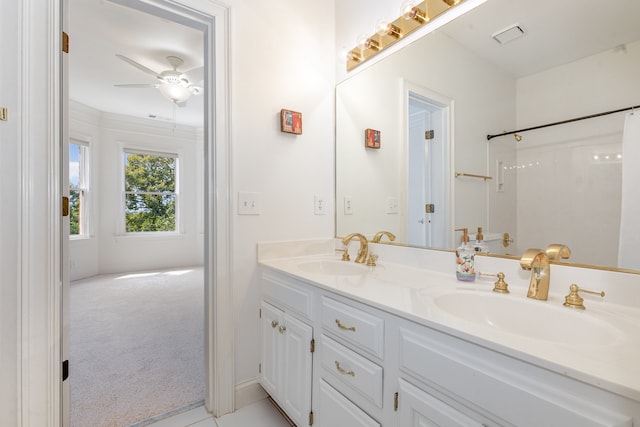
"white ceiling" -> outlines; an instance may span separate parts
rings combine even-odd
[[[443,29],[448,35],[475,52],[493,62],[517,77],[525,76],[620,46],[640,39],[640,1],[636,0],[489,0],[464,16],[446,25]],[[525,31],[525,35],[517,40],[501,45],[492,38],[494,34],[514,24],[519,24]]]
[[[152,88],[116,88],[113,84],[142,83],[156,83],[154,78],[117,58],[115,54],[122,54],[158,72],[171,68],[165,58],[170,55],[179,56],[185,61],[181,69],[185,71],[203,65],[203,36],[199,31],[103,0],[70,0],[70,98],[98,110],[145,118],[154,115],[162,120],[199,127],[203,124],[203,96],[192,96],[184,108],[177,107]],[[484,4],[440,30],[518,77],[530,74],[622,45],[640,39],[640,0],[489,0]],[[525,36],[508,44],[500,45],[490,36],[516,22],[525,29]]]

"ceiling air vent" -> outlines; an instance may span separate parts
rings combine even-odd
[[[523,36],[525,33],[522,27],[518,24],[514,24],[506,28],[493,34],[492,36],[497,42],[501,44],[505,44]]]

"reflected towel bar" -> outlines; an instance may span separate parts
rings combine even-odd
[[[475,178],[486,180],[491,180],[492,178],[493,177],[480,175],[463,173],[456,172],[455,175],[456,178],[461,176]]]
[[[502,134],[487,135],[487,140],[491,140],[492,138],[514,134],[553,126],[563,124],[569,123],[582,120],[589,119],[611,114],[627,111],[631,111],[636,109],[640,109],[640,105],[630,107],[599,113],[589,115],[566,120],[555,122],[537,126],[501,133]]]

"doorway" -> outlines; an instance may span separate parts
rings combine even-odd
[[[450,216],[451,215],[449,189],[450,181],[449,173],[450,153],[450,109],[448,104],[434,99],[427,91],[414,88],[407,92],[407,127],[406,140],[408,157],[407,161],[408,179],[407,222],[408,243],[411,245],[446,248],[448,243]]]
[[[81,2],[70,0],[70,30],[76,40],[69,62],[69,116],[72,153],[80,152],[70,162],[71,235],[69,244],[70,286],[69,356],[73,370],[70,382],[71,427],[129,425],[204,402],[204,352],[203,203],[203,88],[204,32],[152,14],[109,2]],[[184,89],[187,99],[169,99],[165,90]],[[180,77],[179,85],[170,79]],[[117,83],[136,84],[116,87]]]
[[[205,90],[203,96],[203,117],[208,117],[201,135],[202,151],[197,158],[204,163],[201,179],[202,200],[200,217],[204,224],[201,230],[200,250],[204,253],[204,325],[206,372],[202,379],[206,382],[205,404],[208,410],[217,416],[233,411],[233,377],[226,372],[233,372],[232,331],[232,306],[231,302],[229,264],[226,254],[230,244],[229,201],[227,196],[229,179],[228,123],[227,76],[226,51],[228,20],[228,9],[210,3],[205,10],[181,7],[175,3],[161,0],[143,1],[117,0],[109,3],[125,4],[150,14],[196,28],[202,32],[204,37]],[[65,342],[68,338],[69,314],[68,308],[69,286],[68,277],[63,282],[63,290],[61,294],[62,318],[62,360],[67,352]],[[69,396],[62,387],[62,424],[68,425]],[[62,232],[62,270],[68,255],[67,234]],[[68,121],[68,107],[64,107],[61,115],[63,122]],[[61,181],[65,182],[68,177],[61,166]],[[208,195],[214,191],[220,196],[213,200]],[[67,144],[69,139],[62,137],[61,144]],[[67,9],[65,0],[61,0],[63,10]],[[223,233],[216,232],[222,227]]]

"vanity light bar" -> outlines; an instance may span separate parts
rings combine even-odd
[[[452,13],[450,19],[442,21],[439,26],[453,19],[485,1],[485,0],[425,0],[408,9],[402,11],[402,15],[392,22],[384,23],[377,28],[375,33],[352,49],[347,54],[347,71],[350,71],[416,30],[426,25],[437,17],[452,9],[456,9],[460,13]],[[465,7],[459,6],[466,3]]]

